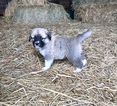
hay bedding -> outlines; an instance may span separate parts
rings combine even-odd
[[[69,18],[68,14],[65,11],[63,7],[63,6],[51,3],[48,3],[47,0],[19,0],[21,1],[17,0],[12,0],[8,5],[7,10],[6,8],[5,15],[6,19],[12,19],[12,21],[16,23],[28,24],[45,23],[43,24],[48,23],[57,23],[61,21],[62,22],[67,22],[69,21],[68,17]]]
[[[108,3],[98,4],[100,3],[96,4],[97,3],[87,4],[81,5],[76,7],[75,12],[75,19],[79,20],[83,22],[96,23],[117,23],[117,2],[111,2],[113,3]]]
[[[16,7],[23,6],[27,7],[30,6],[38,6],[36,5],[41,6],[43,6],[48,3],[47,2],[46,0],[12,0],[8,5],[8,6],[5,11],[5,16],[8,17],[12,17],[14,13],[14,11],[18,8]]]
[[[105,3],[113,2],[117,2],[117,0],[72,0],[72,5],[75,10],[77,7],[78,6],[85,4],[98,3],[100,4]]]
[[[18,23],[32,24],[33,22],[33,24],[40,23],[45,23],[43,24],[48,23],[57,23],[61,21],[62,22],[64,21],[65,22],[69,21],[67,17],[67,14],[62,6],[58,5],[55,5],[51,4],[46,6],[45,6],[25,7],[18,7],[14,13],[13,18],[12,17],[13,22]]]
[[[60,23],[52,25],[48,24],[44,25],[35,25],[30,26],[13,24],[8,22],[4,21],[4,19],[0,19],[0,23],[2,27],[0,27],[0,72],[1,82],[0,103],[4,106],[49,106],[91,106],[117,106],[117,27],[114,25],[104,25],[98,24],[100,25],[90,24],[83,24],[74,22],[64,23]],[[35,27],[43,27],[49,29],[52,33],[56,34],[60,34],[62,36],[66,36],[73,35],[77,33],[81,33],[87,29],[87,28],[91,28],[94,34],[83,43],[84,47],[84,51],[86,52],[88,63],[85,67],[82,72],[75,74],[71,71],[75,69],[67,60],[59,61],[55,61],[53,65],[50,70],[43,72],[40,71],[43,66],[43,58],[36,52],[32,46],[32,44],[28,42],[28,38],[30,30]],[[36,73],[37,71],[41,72]]]

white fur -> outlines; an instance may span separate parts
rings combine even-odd
[[[75,68],[77,69],[73,71],[76,72],[81,72],[83,68],[79,69],[81,68]],[[85,58],[83,61],[82,59],[83,66],[86,65],[87,61]]]
[[[40,47],[39,50],[39,51],[42,56],[45,56],[46,52],[46,51],[41,49]]]
[[[42,70],[48,70],[51,66],[53,62],[53,58],[52,60],[45,60],[45,67],[42,68]]]
[[[81,72],[83,70],[79,68],[75,68],[77,69],[73,71],[76,72]]]
[[[44,39],[47,35],[45,34],[49,31],[47,29],[41,28],[36,28],[32,30],[31,36],[33,39],[35,35],[40,34]]]
[[[85,58],[83,61],[82,59],[83,66],[86,65],[87,61]]]

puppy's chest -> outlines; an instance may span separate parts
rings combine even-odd
[[[46,54],[46,51],[44,50],[39,50],[40,54],[43,56],[47,55]]]
[[[47,48],[42,49],[41,47],[39,50],[39,51],[42,56],[46,58],[47,57],[49,56],[47,55],[51,55],[51,49]]]

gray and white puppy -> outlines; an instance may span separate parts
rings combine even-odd
[[[83,40],[87,38],[91,35],[91,31],[89,30],[88,30],[85,32],[76,36],[70,37],[64,37],[51,35],[51,34],[47,29],[41,28],[36,28],[34,29],[33,29],[29,38],[29,41],[32,41],[33,45],[40,53],[44,58],[45,60],[45,66],[41,69],[45,70],[49,69],[51,66],[54,60],[59,59],[64,59],[66,57],[76,68],[77,69],[73,72],[80,72],[83,68],[83,66],[87,63],[86,58],[83,52],[81,43],[82,43]]]

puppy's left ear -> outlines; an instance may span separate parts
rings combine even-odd
[[[51,40],[51,32],[48,32],[47,35],[48,39]]]
[[[34,38],[31,37],[31,34],[29,37],[29,42],[32,41],[30,42],[34,41]]]

